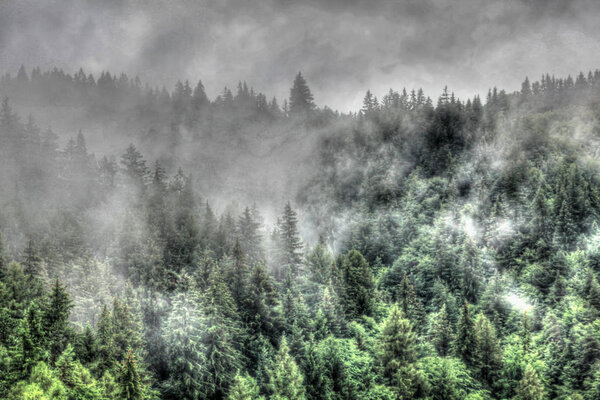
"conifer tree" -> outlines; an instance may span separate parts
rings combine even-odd
[[[600,286],[595,276],[590,273],[592,277],[587,294],[587,299],[590,305],[595,308],[600,313]]]
[[[49,300],[48,305],[44,312],[44,326],[47,333],[50,344],[51,360],[56,360],[60,353],[64,350],[70,335],[69,322],[69,317],[73,304],[64,286],[56,279],[49,296]]]
[[[451,321],[450,321],[446,305],[444,304],[439,312],[433,316],[430,329],[430,335],[432,338],[432,342],[441,357],[449,354],[453,337],[454,335]]]
[[[463,294],[468,301],[474,302],[478,300],[480,292],[481,272],[481,264],[479,258],[479,253],[475,243],[469,238],[467,238],[464,243],[460,261],[460,265],[462,276],[461,286]]]
[[[296,213],[288,202],[285,207],[281,218],[278,225],[279,238],[278,238],[281,256],[281,262],[283,265],[286,275],[289,274],[293,277],[298,275],[302,256],[300,252],[303,246],[300,239],[297,227],[298,222]],[[287,276],[283,275],[285,279]]]
[[[294,80],[293,85],[290,91],[289,108],[289,114],[293,116],[307,116],[310,112],[314,110],[315,106],[313,102],[313,96],[308,86],[306,81],[299,71]]]
[[[414,363],[416,360],[415,351],[416,335],[413,331],[412,325],[409,320],[404,318],[397,304],[394,304],[386,320],[384,321],[379,340],[380,346],[380,362],[383,368],[383,375],[389,382],[393,382],[399,368],[405,365]]]
[[[143,186],[149,173],[149,170],[142,155],[132,143],[127,148],[125,152],[121,157],[121,162],[125,176],[129,178],[133,183],[139,187]]]
[[[116,362],[116,356],[115,337],[113,319],[107,306],[105,304],[100,315],[97,325],[98,353],[98,357],[99,363],[98,368],[100,373],[112,369]]]
[[[247,310],[247,316],[250,329],[257,335],[260,333],[271,339],[275,337],[276,331],[279,324],[279,318],[277,314],[277,309],[279,303],[276,290],[272,280],[268,275],[261,264],[257,264],[254,269],[250,279],[249,290],[249,302]]]
[[[310,274],[310,278],[315,282],[324,285],[328,284],[328,283],[331,278],[331,271],[333,264],[333,257],[327,248],[323,237],[321,236],[318,243],[309,254],[306,255],[306,261]]]
[[[376,96],[373,95],[370,90],[367,90],[367,91],[363,100],[363,106],[361,110],[364,115],[368,117],[372,115],[379,107],[379,104]]]
[[[324,289],[319,310],[322,315],[324,326],[327,329],[320,334],[324,337],[328,334],[336,336],[341,332],[342,324],[343,311],[339,301],[336,291],[331,283]],[[318,323],[318,318],[314,321]]]
[[[202,297],[204,316],[203,331],[201,340],[205,351],[203,386],[206,394],[209,398],[223,398],[227,392],[227,388],[233,379],[236,371],[240,369],[242,358],[237,345],[237,337],[239,333],[237,327],[237,313],[234,302],[227,287],[223,281],[219,272],[215,271],[211,276],[209,285]]]
[[[275,360],[274,368],[270,376],[270,384],[273,394],[270,399],[277,400],[304,400],[305,396],[304,379],[301,372],[293,358],[289,353],[289,349],[285,335],[281,340],[280,347]]]
[[[472,366],[475,360],[475,338],[474,323],[471,316],[468,303],[465,301],[461,309],[461,313],[458,321],[456,335],[454,342],[454,350],[456,355],[463,360],[464,363],[468,366]]]
[[[229,393],[226,400],[264,400],[264,397],[260,395],[259,388],[256,382],[257,381],[248,374],[242,375],[238,372],[234,378],[232,385],[230,386]]]
[[[475,337],[475,366],[481,378],[491,386],[501,367],[502,361],[502,357],[500,345],[496,335],[496,331],[485,315],[479,314],[476,319],[474,327]]]
[[[384,380],[392,387],[398,398],[413,398],[418,397],[423,390],[424,381],[422,375],[416,368],[415,363],[416,359],[415,348],[417,337],[413,330],[412,325],[409,320],[404,318],[397,304],[394,304],[387,318],[383,323],[383,327],[380,333],[379,340],[379,349],[378,354]]]
[[[544,388],[542,383],[538,377],[537,373],[529,363],[526,367],[523,377],[520,382],[516,390],[515,400],[543,400],[545,397]]]
[[[227,280],[229,284],[231,295],[237,306],[241,310],[249,300],[246,295],[247,295],[249,276],[250,271],[246,262],[246,258],[242,250],[242,247],[237,239],[232,249],[232,254],[231,267],[229,271],[227,271]]]
[[[249,207],[246,207],[243,212],[238,221],[238,227],[239,243],[251,266],[255,263],[264,261],[264,255],[262,254],[260,228],[260,224],[256,219]]]
[[[25,273],[33,277],[40,277],[43,273],[44,266],[42,260],[39,255],[34,243],[32,239],[29,238],[27,246],[24,251],[24,256],[23,265]]]
[[[141,307],[136,294],[129,281],[125,287],[123,300],[116,298],[113,301],[112,315],[114,338],[114,343],[117,348],[117,352],[121,354],[125,354],[131,349],[137,357],[142,356],[144,345]]]
[[[420,324],[425,312],[421,303],[417,298],[414,287],[407,274],[404,274],[397,291],[396,297],[403,315],[412,321],[417,326]]]
[[[201,317],[192,299],[190,294],[179,293],[174,296],[173,307],[166,324],[164,333],[167,350],[169,377],[165,384],[165,389],[173,398],[194,399],[204,395],[203,391],[202,380],[205,370],[205,351],[202,340],[202,322]]]
[[[370,267],[361,253],[356,250],[351,250],[347,255],[344,261],[343,267],[344,283],[344,301],[346,308],[346,314],[350,319],[354,319],[364,315],[371,316],[375,307],[373,293],[375,286]]]
[[[128,350],[121,366],[118,379],[120,389],[119,398],[126,400],[141,400],[145,398],[143,391],[143,386],[141,382],[140,377],[136,363],[135,357],[132,351]]]
[[[45,332],[43,328],[41,311],[34,301],[32,302],[27,309],[18,329],[19,335],[19,347],[17,356],[22,365],[22,369],[26,377],[29,374],[34,366],[40,361],[44,361],[47,357],[47,353],[45,349],[46,340],[45,336]]]

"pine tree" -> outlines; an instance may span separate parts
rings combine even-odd
[[[140,377],[136,363],[135,357],[132,351],[128,350],[121,366],[118,378],[119,388],[120,386],[119,398],[126,400],[141,400],[145,398],[143,391],[143,386],[141,382]]]
[[[217,226],[217,222],[214,213],[207,200],[204,209],[204,215],[202,216],[201,225],[199,231],[199,238],[201,245],[203,249],[208,249],[213,250],[213,240],[216,234]]]
[[[331,278],[331,271],[333,264],[333,257],[327,248],[323,238],[319,237],[319,242],[306,257],[306,261],[310,274],[310,279],[315,282],[324,285],[328,283]]]
[[[175,286],[179,278],[182,271],[193,266],[195,255],[200,243],[199,228],[196,216],[196,204],[192,185],[191,176],[184,176],[181,169],[176,176],[171,186],[171,190],[175,197],[175,203],[173,213],[173,228],[167,238],[164,254],[164,261],[170,274],[173,274],[171,285]]]
[[[255,379],[246,373],[245,375],[242,375],[238,372],[234,378],[232,385],[230,386],[229,393],[226,400],[264,400],[264,397],[260,395],[258,386]]]
[[[379,106],[379,104],[377,98],[372,94],[370,90],[368,90],[365,95],[364,99],[363,100],[363,106],[361,110],[364,115],[368,117],[372,115],[373,115],[374,112],[378,110]]]
[[[133,351],[135,355],[139,356],[142,354],[144,345],[142,327],[141,312],[139,303],[129,282],[125,289],[125,296],[124,301],[120,301],[117,297],[113,300],[112,317],[112,323],[115,347],[118,354],[126,354],[129,350]]]
[[[418,398],[422,396],[424,392],[424,378],[421,372],[417,370],[415,363],[416,359],[415,348],[417,337],[409,320],[404,318],[397,304],[394,304],[387,318],[383,323],[383,327],[379,336],[379,346],[378,353],[384,379],[391,387],[397,398]]]
[[[479,375],[488,385],[492,385],[494,380],[501,368],[502,356],[500,345],[494,328],[485,315],[479,314],[476,319],[474,327],[475,337],[475,366]]]
[[[383,376],[388,382],[393,383],[399,368],[405,365],[413,364],[416,360],[415,350],[415,346],[417,338],[410,321],[404,318],[397,304],[394,304],[387,318],[384,322],[379,338],[380,350],[379,355],[381,364],[383,368]]]
[[[121,162],[125,176],[129,178],[133,183],[141,187],[145,184],[145,181],[149,173],[149,170],[143,157],[133,144],[130,144],[127,148],[125,152],[121,157]]]
[[[324,289],[319,309],[323,319],[325,330],[320,333],[322,339],[329,334],[336,336],[341,332],[343,321],[343,311],[335,290],[331,283]],[[316,318],[315,323],[318,323],[318,318]],[[319,334],[316,331],[315,334]]]
[[[100,389],[91,375],[90,371],[83,367],[80,362],[76,360],[74,350],[72,345],[68,344],[64,351],[57,360],[56,365],[60,379],[70,392],[70,398],[77,399],[102,400]]]
[[[305,389],[303,385],[304,379],[295,361],[289,353],[289,348],[285,336],[281,340],[280,348],[276,356],[274,368],[270,376],[270,384],[273,394],[270,399],[277,400],[305,400]]]
[[[421,303],[416,296],[414,286],[407,275],[403,273],[403,277],[397,290],[396,297],[403,315],[409,319],[416,327],[420,324],[425,312]]]
[[[537,373],[529,363],[526,367],[524,375],[519,384],[516,390],[515,400],[542,400],[545,398],[544,387],[542,383],[538,377]]]
[[[238,221],[238,228],[239,242],[243,251],[251,265],[258,262],[264,262],[264,257],[261,246],[260,224],[256,219],[249,207],[246,207],[243,212]]]
[[[51,360],[56,360],[59,355],[64,350],[70,335],[69,321],[69,317],[73,304],[64,286],[56,279],[49,296],[49,300],[48,305],[44,312],[44,326],[48,336],[50,344]]]
[[[464,242],[460,262],[460,267],[462,274],[462,279],[461,286],[463,294],[468,301],[475,302],[478,300],[480,292],[481,272],[481,264],[479,258],[479,253],[475,243],[468,237]]]
[[[174,296],[172,309],[164,329],[164,337],[166,344],[169,373],[169,377],[165,384],[165,389],[173,398],[188,399],[196,399],[203,395],[202,378],[205,372],[205,350],[202,345],[202,321],[199,313],[189,294],[179,293]]]
[[[454,342],[454,350],[456,355],[463,360],[464,363],[469,367],[473,365],[475,360],[475,338],[474,323],[471,316],[468,303],[464,302],[462,307],[460,316],[458,322],[456,336]]]
[[[451,321],[450,321],[446,305],[444,304],[439,312],[434,315],[432,319],[430,331],[430,335],[432,338],[432,344],[434,345],[440,356],[445,356],[449,354],[453,336],[454,335]]]
[[[563,200],[562,205],[560,208],[557,218],[555,235],[559,244],[561,244],[563,248],[568,249],[570,248],[570,245],[574,240],[577,234],[577,229],[574,223],[570,208],[567,200]]]
[[[203,378],[203,388],[208,398],[223,398],[237,370],[241,368],[242,357],[238,350],[237,341],[238,332],[237,325],[237,313],[234,302],[219,272],[214,270],[210,278],[208,287],[202,295],[202,301],[204,318],[202,338],[202,344],[205,350],[205,360],[204,364],[205,374]]]
[[[356,250],[351,250],[347,255],[344,261],[343,267],[344,283],[344,301],[346,308],[346,314],[351,319],[355,319],[363,315],[371,316],[375,307],[373,292],[375,291],[375,286],[370,267],[361,253]]]
[[[16,113],[14,113],[11,106],[10,106],[8,97],[4,97],[2,101],[2,105],[0,107],[0,137],[7,137],[14,136],[19,127],[19,118]]]
[[[194,111],[197,113],[207,106],[210,102],[205,92],[204,84],[199,80],[193,92],[192,97],[191,103]]]
[[[254,269],[249,284],[249,302],[247,306],[247,316],[248,326],[255,335],[262,334],[270,339],[275,339],[277,328],[279,324],[279,316],[277,315],[278,301],[277,292],[271,279],[261,264],[257,264]]]
[[[303,247],[299,236],[297,225],[298,221],[296,212],[291,207],[290,203],[288,202],[285,207],[282,217],[279,222],[278,227],[280,252],[282,256],[281,262],[283,265],[285,271],[293,277],[298,275],[302,256],[300,251]]]
[[[591,378],[586,381],[586,399],[593,400],[600,400],[600,364],[596,364],[595,371]],[[575,394],[570,400],[583,400],[583,397],[579,396],[579,398],[575,398]]]
[[[33,277],[39,277],[43,275],[44,268],[42,260],[39,255],[34,243],[32,239],[30,239],[24,251],[24,256],[23,265],[25,273]]]
[[[315,106],[313,102],[313,96],[304,78],[299,71],[294,80],[293,85],[290,91],[289,108],[289,114],[292,116],[307,116],[310,112],[314,110]]]
[[[108,308],[105,304],[99,318],[97,325],[98,355],[99,363],[98,368],[101,373],[108,370],[111,370],[116,363],[116,349],[114,341],[114,331],[113,320]]]
[[[45,332],[43,328],[41,311],[34,301],[32,302],[27,309],[18,329],[19,339],[19,347],[17,357],[21,364],[25,376],[29,375],[33,367],[40,361],[44,361],[47,357],[47,353],[45,349],[46,341]]]
[[[589,272],[592,277],[587,294],[587,299],[590,305],[600,312],[600,286],[595,276]]]
[[[249,271],[245,256],[238,239],[236,241],[232,249],[232,259],[231,268],[228,272],[228,281],[232,297],[240,309],[245,306],[245,302],[249,300],[246,295],[248,289]]]

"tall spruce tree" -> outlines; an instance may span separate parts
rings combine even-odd
[[[136,362],[134,353],[130,350],[128,350],[125,356],[120,369],[118,377],[118,381],[120,389],[119,392],[119,398],[126,400],[142,400],[146,398],[144,394],[143,386],[141,381]]]
[[[472,366],[475,360],[475,336],[474,323],[470,313],[469,304],[465,301],[462,307],[457,326],[456,335],[454,342],[454,353],[468,366]]]
[[[290,89],[289,112],[291,116],[305,117],[315,109],[314,99],[305,79],[299,71],[294,80],[292,88]]]
[[[65,348],[71,334],[69,323],[69,317],[73,304],[65,288],[57,278],[49,295],[48,303],[43,316],[45,330],[47,333],[50,344],[50,350],[51,360],[55,361]]]
[[[474,327],[475,337],[475,366],[480,378],[489,385],[493,385],[502,365],[502,355],[499,341],[496,334],[496,330],[485,315],[479,314],[476,319]]]
[[[228,395],[226,400],[264,400],[264,397],[260,395],[259,388],[257,384],[255,379],[248,374],[242,375],[238,372],[235,377],[230,387]]]
[[[454,334],[452,323],[449,317],[446,305],[444,304],[439,312],[433,315],[432,318],[430,330],[430,336],[432,339],[432,344],[434,345],[440,356],[446,356],[450,353],[452,341]]]
[[[375,302],[373,294],[375,289],[375,285],[370,266],[360,252],[356,250],[351,250],[346,256],[343,263],[344,297],[344,303],[346,307],[346,314],[350,319],[354,319],[364,315],[371,316],[375,309]]]
[[[169,372],[169,376],[165,383],[164,392],[171,398],[191,400],[204,396],[204,389],[202,379],[205,373],[205,351],[202,340],[203,325],[201,317],[191,293],[177,293],[173,299],[173,307],[165,326],[164,335],[166,346]]]
[[[273,394],[270,399],[277,400],[305,400],[304,378],[294,359],[289,353],[289,349],[285,335],[281,340],[280,347],[275,360],[274,368],[270,376],[270,384]]]
[[[516,400],[543,400],[545,397],[544,387],[538,376],[537,372],[534,370],[530,364],[528,364],[525,369],[524,375],[519,384],[516,390],[516,396],[513,398]]]
[[[279,244],[279,251],[281,255],[281,261],[284,272],[283,278],[285,279],[289,275],[293,277],[298,275],[302,257],[301,250],[303,246],[299,236],[297,225],[298,223],[297,214],[292,208],[289,202],[285,204],[283,215],[279,221],[278,230],[279,234],[278,238]]]

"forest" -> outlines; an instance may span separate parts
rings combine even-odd
[[[362,109],[345,114],[317,105],[306,78],[298,72],[285,101],[269,98],[243,82],[210,100],[202,83],[178,82],[172,90],[152,86],[130,76],[22,68],[0,78],[0,354],[0,398],[59,400],[159,399],[298,400],[487,400],[600,399],[600,70],[559,78],[545,74],[539,81],[524,80],[518,92],[493,88],[485,95],[460,100],[447,86],[434,100],[419,89],[365,94]]]

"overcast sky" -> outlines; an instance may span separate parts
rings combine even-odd
[[[114,73],[127,72],[153,84],[164,84],[171,88],[177,79],[203,80],[210,97],[215,97],[224,86],[235,87],[238,80],[245,80],[258,90],[281,98],[287,95],[295,73],[301,70],[309,82],[317,103],[345,111],[359,107],[364,93],[369,88],[379,96],[392,87],[396,89],[423,87],[428,95],[436,98],[446,84],[461,97],[477,93],[484,94],[491,85],[516,91],[525,76],[537,79],[544,72],[561,76],[600,67],[600,2],[593,0],[507,0],[501,1],[451,0],[213,0],[150,1],[134,0],[79,1],[69,0],[1,0],[0,5],[0,70],[14,73],[21,64],[46,68],[58,66],[72,72],[80,67],[95,73],[108,69]]]

